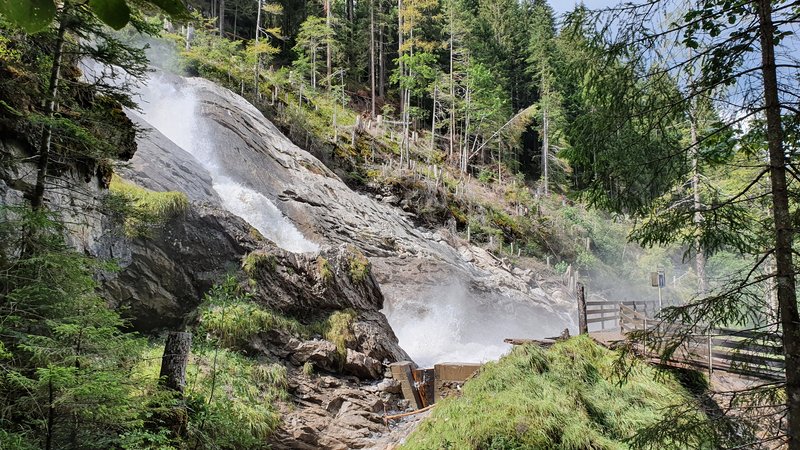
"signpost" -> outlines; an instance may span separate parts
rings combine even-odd
[[[659,311],[662,307],[662,290],[665,286],[666,282],[665,272],[664,269],[657,269],[657,272],[651,272],[651,287],[658,287],[658,297]]]

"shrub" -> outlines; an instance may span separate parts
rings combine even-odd
[[[201,322],[202,329],[216,338],[221,345],[232,348],[236,348],[246,346],[251,338],[259,333],[275,329],[286,331],[299,336],[304,333],[306,328],[296,320],[269,310],[262,306],[250,300],[250,296],[241,292],[234,277],[229,277],[221,284],[213,287],[207,295],[203,304],[200,308]]]

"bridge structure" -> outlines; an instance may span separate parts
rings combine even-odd
[[[601,345],[612,349],[628,344],[639,354],[655,363],[679,367],[687,367],[708,371],[709,376],[717,370],[769,381],[780,381],[785,379],[785,367],[781,336],[774,327],[767,327],[744,329],[702,327],[676,323],[668,323],[658,318],[659,305],[657,300],[619,301],[584,301],[583,289],[577,289],[581,332],[586,333]],[[664,359],[661,355],[666,345],[674,348],[669,359]]]

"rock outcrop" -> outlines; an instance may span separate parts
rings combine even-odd
[[[392,321],[394,311],[414,309],[421,311],[439,301],[444,290],[457,283],[473,307],[498,321],[514,321],[507,328],[519,336],[536,337],[555,335],[566,327],[574,327],[575,305],[561,287],[544,284],[535,273],[518,272],[444,230],[437,232],[419,229],[408,213],[389,203],[353,191],[318,160],[292,143],[252,105],[239,96],[204,79],[156,74],[142,94],[146,101],[143,119],[156,128],[171,125],[158,119],[164,108],[173,108],[176,102],[187,109],[179,114],[196,122],[191,131],[194,140],[214,143],[213,150],[199,155],[225,176],[268,197],[306,237],[325,246],[353,245],[368,257],[386,301],[384,310]],[[133,173],[145,173],[145,161],[156,159],[154,146],[142,146],[131,164]],[[175,188],[180,188],[181,180],[175,179]],[[142,176],[137,180],[146,184],[147,180]],[[166,90],[170,97],[162,102]],[[495,341],[501,343],[504,335]]]

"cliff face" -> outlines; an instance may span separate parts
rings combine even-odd
[[[230,197],[232,184],[239,188],[232,196],[244,197],[251,195],[241,190],[251,190],[263,195],[308,240],[324,248],[346,244],[355,246],[368,257],[386,302],[383,309],[395,326],[426,319],[454,290],[459,293],[458,309],[480,313],[482,318],[466,317],[460,321],[460,336],[445,337],[466,343],[488,341],[500,344],[504,337],[517,336],[536,337],[558,335],[565,327],[573,327],[574,305],[564,287],[547,281],[530,271],[516,270],[443,230],[436,232],[417,228],[409,214],[385,201],[353,191],[318,160],[292,143],[252,105],[237,95],[206,80],[156,73],[143,91],[143,114],[140,120],[155,130],[148,138],[153,144],[141,145],[127,176],[152,189],[175,189],[187,192],[196,200],[215,203],[214,192]],[[183,148],[212,173],[210,185],[199,177],[186,176],[189,172],[171,169],[182,165],[183,156],[171,157],[173,147],[161,144],[160,132]],[[284,235],[263,233],[283,247],[291,248],[297,239]],[[500,327],[487,327],[487,322],[503,323]],[[176,125],[173,117],[181,117],[181,125]],[[229,206],[223,197],[223,207]]]

